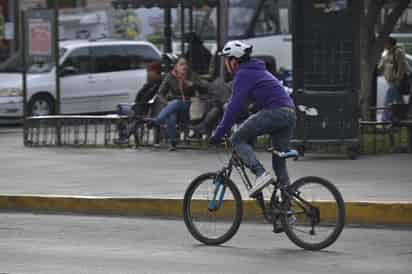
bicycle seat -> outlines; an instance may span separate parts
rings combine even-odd
[[[297,151],[293,149],[289,149],[285,151],[282,152],[277,150],[273,148],[269,148],[268,151],[279,157],[287,159],[288,158],[294,158],[296,160],[298,159],[299,155],[298,151]]]

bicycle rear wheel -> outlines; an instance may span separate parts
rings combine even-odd
[[[243,210],[241,195],[235,184],[228,178],[221,177],[221,186],[217,186],[217,173],[207,173],[198,177],[192,181],[185,193],[183,204],[183,215],[186,226],[194,238],[208,245],[219,245],[229,240],[234,236],[238,229],[242,220]]]
[[[293,183],[289,188],[291,196],[286,201],[286,205],[290,206],[289,213],[281,216],[281,221],[285,232],[290,240],[300,247],[310,250],[319,250],[328,247],[336,241],[343,229],[345,222],[345,206],[342,196],[336,187],[331,183],[323,178],[315,177],[304,177]]]

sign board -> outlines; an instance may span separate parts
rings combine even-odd
[[[54,34],[53,32],[54,14],[52,10],[29,10],[27,17],[26,25],[27,37],[27,44],[28,56],[34,58],[49,58],[53,57]]]
[[[14,27],[15,27],[14,23],[10,22],[7,22],[5,25],[5,29],[4,38],[7,40],[13,40],[14,38]]]
[[[51,26],[50,22],[35,22],[31,21],[33,22],[29,22],[28,28],[29,42],[29,52],[31,56],[52,56],[52,38],[51,40],[52,33]]]

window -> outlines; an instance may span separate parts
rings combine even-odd
[[[69,67],[71,67],[75,69],[75,75],[87,74],[92,72],[92,63],[89,49],[87,48],[80,48],[74,50],[63,63],[62,68]]]
[[[21,52],[19,51],[15,53],[4,62],[0,64],[0,72],[14,73],[21,72],[23,71],[22,56]],[[36,63],[30,63],[30,60],[28,60],[29,64],[27,64],[27,69],[29,73],[45,73],[51,71],[51,70],[54,66],[54,60],[48,60],[48,62],[43,61],[43,62],[36,61],[38,62]],[[60,56],[60,57],[64,55],[67,50],[66,48],[60,48],[59,52]]]
[[[95,47],[92,49],[92,53],[95,59],[95,69],[96,73],[114,72],[118,71],[133,70],[138,69],[145,68],[146,63],[160,60],[160,56],[154,49],[149,46],[141,45],[117,45],[115,46],[105,46]]]
[[[145,67],[145,64],[155,61],[160,61],[160,57],[159,55],[152,47],[144,45],[129,45],[124,47],[130,61],[130,69],[134,69],[141,68]]]
[[[85,0],[59,0],[58,3],[57,2],[59,8],[74,8],[78,6],[85,6]],[[53,8],[56,0],[47,0],[47,7],[49,8]]]
[[[97,47],[92,47],[92,54],[95,60],[95,73],[104,73],[111,72],[122,71],[130,69],[129,66],[130,61],[128,56],[126,52],[122,50],[122,46],[101,46]]]

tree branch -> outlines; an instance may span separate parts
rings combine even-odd
[[[385,20],[384,24],[378,34],[378,40],[387,37],[392,31],[399,18],[408,6],[411,0],[398,0],[398,4],[394,7],[388,16]]]
[[[374,40],[373,47],[371,56],[372,60],[372,62],[377,61],[373,59],[378,59],[382,50],[385,38],[389,36],[389,35],[393,30],[395,25],[399,19],[402,14],[408,6],[411,1],[412,0],[398,0],[397,4],[385,19],[385,21],[382,27],[379,31],[375,41]]]
[[[374,30],[377,20],[378,16],[380,16],[380,12],[384,5],[386,1],[384,0],[370,0],[369,3],[366,15],[367,29],[370,30]]]

